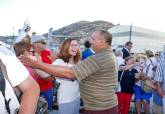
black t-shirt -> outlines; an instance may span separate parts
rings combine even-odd
[[[130,69],[132,70],[128,70],[124,71],[122,78],[120,82],[121,88],[121,92],[128,93],[134,93],[135,78],[135,74],[139,72],[135,69]],[[120,78],[123,71],[119,71],[118,76],[118,82]]]

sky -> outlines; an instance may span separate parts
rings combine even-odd
[[[18,29],[23,28],[24,21],[28,20],[32,29],[30,30],[36,32],[39,34],[47,33],[50,28],[56,30],[72,23],[84,20],[85,21],[91,21],[102,20],[110,22],[114,24],[129,25],[132,23],[133,26],[137,26],[155,30],[165,32],[165,17],[164,13],[165,9],[165,0],[0,0],[0,36],[5,35],[11,35],[13,34],[18,35]]]

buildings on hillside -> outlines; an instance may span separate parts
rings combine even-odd
[[[118,25],[109,29],[108,31],[112,33],[113,37],[113,41],[112,44],[113,48],[122,47],[125,43],[125,42],[129,41],[129,40],[133,42],[133,46],[132,51],[136,53],[137,52],[144,52],[144,51],[149,49],[155,52],[160,51],[162,51],[165,47],[165,32],[163,32],[147,29],[139,27],[134,26],[122,25]]]
[[[4,42],[6,45],[10,45],[13,44],[14,41],[16,36],[0,36],[0,41]]]

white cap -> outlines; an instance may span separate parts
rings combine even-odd
[[[46,42],[46,38],[44,36],[40,35],[35,35],[31,37],[31,42],[32,44],[38,42],[42,41]]]

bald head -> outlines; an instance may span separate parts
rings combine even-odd
[[[98,30],[93,33],[95,33],[99,35],[99,38],[103,38],[109,45],[110,46],[111,46],[112,40],[112,36],[108,31],[102,30]]]
[[[103,30],[99,30],[94,32],[93,33],[91,36],[91,41],[92,47],[95,52],[97,52],[110,46],[111,46],[112,39],[112,35],[108,32]]]

